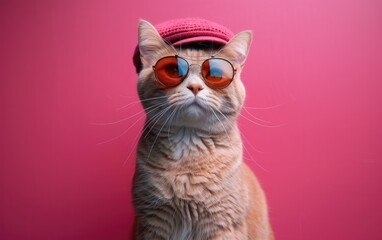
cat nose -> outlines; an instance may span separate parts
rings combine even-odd
[[[191,91],[192,91],[194,95],[197,95],[199,91],[203,90],[203,88],[201,84],[193,83],[189,83],[191,84],[188,84],[187,88]]]

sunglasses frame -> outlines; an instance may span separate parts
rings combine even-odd
[[[200,74],[202,77],[205,84],[209,87],[215,89],[223,89],[229,86],[232,82],[236,74],[237,70],[233,65],[231,62],[226,59],[213,56],[203,61],[202,64],[190,64],[185,58],[178,56],[180,55],[174,54],[176,55],[166,56],[161,58],[157,60],[157,62],[152,66],[155,77],[157,81],[158,82],[162,85],[166,87],[175,87],[179,85],[188,77],[191,65],[198,65],[200,68]],[[169,86],[161,82],[158,78],[156,72],[156,67],[159,62],[163,59],[173,57],[174,57],[179,58],[183,60],[187,63],[188,69],[187,67],[187,72],[179,83],[173,86]],[[233,71],[232,77],[228,84],[222,87],[215,87],[208,83],[208,81],[203,74],[202,69],[203,64],[207,61],[211,60],[212,59],[219,59],[229,63]]]

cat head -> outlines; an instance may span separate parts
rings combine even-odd
[[[139,73],[138,88],[139,96],[147,114],[148,120],[152,119],[158,122],[157,126],[162,126],[171,124],[172,127],[187,127],[199,129],[211,132],[222,132],[234,125],[237,117],[245,98],[245,90],[240,78],[240,74],[248,54],[252,39],[252,35],[251,31],[244,31],[237,34],[227,43],[218,48],[212,45],[208,46],[195,44],[175,47],[165,41],[154,27],[147,21],[141,20],[139,24],[139,41],[138,45],[139,49],[142,68]],[[178,85],[170,87],[166,86],[159,80],[155,73],[155,66],[158,60],[169,56],[178,56],[187,62],[189,66],[187,75]],[[211,58],[212,55],[215,58],[224,59],[231,63],[234,73],[232,81],[229,85],[222,88],[212,87],[204,78],[201,71],[201,65],[207,59]]]

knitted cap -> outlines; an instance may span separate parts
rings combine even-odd
[[[160,35],[165,41],[170,42],[174,46],[179,46],[181,45],[199,42],[209,42],[221,44],[225,44],[232,38],[234,34],[230,30],[223,26],[213,22],[204,19],[198,18],[188,18],[184,19],[176,19],[172,20],[156,25],[155,27]],[[138,74],[142,69],[142,64],[140,59],[140,55],[138,45],[135,50],[133,58],[134,64]]]

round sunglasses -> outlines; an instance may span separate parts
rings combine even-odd
[[[153,67],[154,72],[157,79],[161,84],[167,87],[174,87],[180,84],[183,80],[187,78],[189,71],[191,65],[198,65],[196,64],[189,64],[187,60],[177,55],[173,56],[167,56],[159,59]],[[236,72],[232,64],[228,60],[221,58],[217,58],[213,56],[211,58],[207,59],[200,65],[201,69],[201,74],[206,85],[212,88],[221,89],[227,87],[232,81]]]

